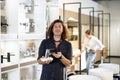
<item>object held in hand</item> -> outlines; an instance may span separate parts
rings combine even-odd
[[[45,62],[46,61],[50,61],[48,60],[53,61],[53,59],[54,58],[50,57],[47,58],[44,57],[39,59],[41,59],[41,61]]]

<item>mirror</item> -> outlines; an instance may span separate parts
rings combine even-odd
[[[70,32],[70,36],[69,40],[73,45],[74,49],[78,49],[78,34],[79,36],[78,29],[78,23],[77,19],[70,17],[69,17],[67,22],[68,28]]]

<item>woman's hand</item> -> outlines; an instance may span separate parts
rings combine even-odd
[[[45,62],[45,64],[50,64],[48,63],[52,62],[53,58],[51,59],[52,58],[48,58]]]
[[[65,66],[70,66],[71,65],[71,61],[68,59],[63,55],[62,56],[62,52],[59,52],[51,54],[56,58],[60,60]]]
[[[45,58],[43,55],[41,59],[40,57],[41,62],[42,60],[42,64],[48,64],[53,61],[53,58],[51,57]]]
[[[62,55],[62,53],[60,52],[55,53],[51,54],[56,58],[60,58]]]

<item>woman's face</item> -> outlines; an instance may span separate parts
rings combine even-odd
[[[62,23],[58,22],[59,23],[55,23],[53,27],[53,32],[55,36],[61,36],[62,32],[63,32],[63,28]]]
[[[85,33],[85,35],[89,40],[91,37],[92,36]]]

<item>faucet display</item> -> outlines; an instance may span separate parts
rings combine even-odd
[[[10,56],[14,56],[14,54],[10,54],[8,51],[7,56],[8,57],[4,57],[4,55],[1,55],[1,63],[3,63],[3,59],[7,59],[7,62],[10,62],[11,60]]]

